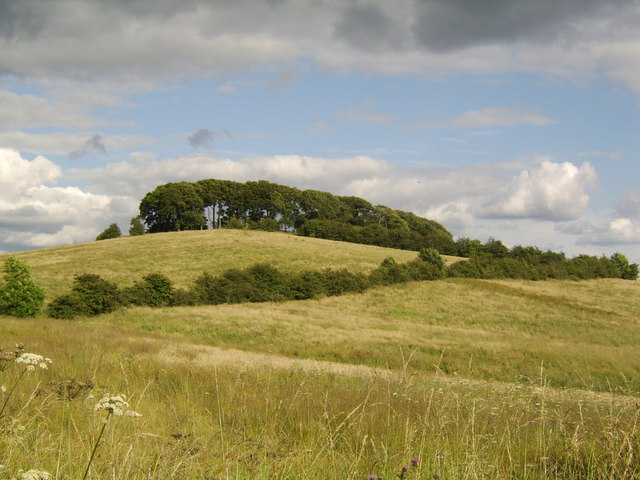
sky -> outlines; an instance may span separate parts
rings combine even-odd
[[[363,197],[371,202],[412,212],[443,223],[455,237],[498,238],[509,246],[532,245],[573,255],[622,253],[640,263],[640,0],[266,0],[0,0],[0,253],[90,241],[111,223],[117,223],[125,234],[143,196],[161,183],[215,178],[242,181],[264,179],[281,184]]]

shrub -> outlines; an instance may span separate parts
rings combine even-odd
[[[192,306],[198,303],[196,298],[192,292],[183,288],[175,289],[169,305],[172,306]]]
[[[54,318],[61,319],[72,319],[78,316],[86,315],[90,315],[90,312],[84,299],[78,293],[70,293],[57,297],[48,304],[47,311],[48,315]]]
[[[97,315],[114,311],[122,305],[122,299],[119,291],[116,285],[106,280],[95,274],[83,274],[75,276],[72,292],[78,295],[84,302],[89,315]]]
[[[96,241],[102,240],[109,239],[117,238],[121,236],[121,231],[117,224],[113,223],[108,227],[96,237]]]
[[[418,258],[428,264],[432,265],[442,272],[440,277],[444,275],[444,270],[445,266],[444,261],[441,256],[437,249],[431,248],[423,248],[419,251]]]
[[[136,305],[146,305],[156,307],[165,306],[170,304],[175,291],[170,280],[164,275],[157,273],[153,273],[143,277],[142,282],[136,282],[133,286],[128,288],[123,291],[123,302]]]
[[[5,261],[4,268],[4,275],[5,285],[0,287],[0,308],[9,315],[20,317],[32,317],[36,316],[41,312],[45,296],[45,291],[31,279],[30,268],[26,263],[14,257],[10,257]]]

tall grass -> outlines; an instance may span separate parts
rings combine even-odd
[[[164,342],[113,328],[83,328],[64,322],[44,321],[38,325],[2,319],[8,333],[2,341],[23,338],[30,350],[52,357],[53,365],[24,380],[1,421],[0,458],[5,467],[0,477],[11,478],[19,468],[45,470],[58,479],[81,479],[105,416],[92,411],[101,395],[117,392],[126,394],[132,407],[145,416],[134,419],[117,416],[106,431],[94,459],[89,478],[138,479],[186,478],[289,479],[345,478],[364,479],[371,475],[392,480],[413,457],[421,459],[418,467],[407,472],[417,478],[473,479],[568,479],[635,478],[640,475],[637,398],[575,390],[558,390],[549,386],[543,368],[535,385],[460,381],[444,376],[426,376],[412,370],[412,356],[398,352],[404,366],[396,372],[380,371],[341,374],[326,370],[313,370],[295,365],[213,364],[207,367],[195,362],[196,357],[176,351],[173,357],[160,356]],[[65,399],[57,394],[56,386],[66,376],[94,382],[93,398]],[[19,372],[15,367],[4,372],[1,382],[8,385]]]

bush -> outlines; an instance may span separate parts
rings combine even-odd
[[[0,308],[7,314],[19,317],[32,317],[36,316],[41,312],[45,296],[45,291],[31,279],[30,268],[26,263],[14,257],[10,257],[5,261],[4,268],[4,275],[5,285],[0,287]]]
[[[156,307],[165,306],[170,304],[174,293],[174,289],[170,280],[164,275],[157,273],[153,273],[143,277],[142,282],[137,282],[131,287],[124,290],[122,295],[124,303],[139,305],[146,305]]]
[[[426,263],[434,266],[438,269],[444,272],[445,263],[437,249],[431,248],[423,248],[419,251],[418,258]]]
[[[48,315],[54,318],[61,319],[72,319],[78,316],[90,315],[90,312],[84,299],[78,293],[72,293],[57,297],[48,304],[47,311]]]
[[[97,315],[114,311],[122,305],[122,299],[117,286],[95,274],[83,274],[75,276],[72,292],[80,296],[84,302],[89,315]]]
[[[109,239],[117,238],[121,236],[121,231],[117,224],[113,223],[96,237],[96,241],[102,240]]]

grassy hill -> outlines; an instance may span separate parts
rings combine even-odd
[[[449,279],[374,288],[363,294],[293,302],[168,308],[128,308],[107,315],[70,321],[0,317],[0,347],[23,341],[29,350],[52,358],[50,368],[21,376],[15,365],[0,373],[0,382],[8,392],[16,379],[20,381],[0,420],[6,434],[0,435],[0,479],[15,476],[18,468],[47,470],[57,479],[81,479],[104,416],[90,410],[96,399],[61,400],[65,378],[90,379],[96,384],[91,394],[125,393],[142,418],[112,418],[92,464],[90,478],[368,479],[371,474],[380,478],[461,479],[561,479],[640,478],[640,287],[640,282],[616,280],[530,282]],[[94,272],[124,285],[150,272],[161,272],[183,287],[203,271],[216,272],[266,261],[284,269],[343,268],[359,272],[374,268],[388,255],[403,263],[416,253],[263,232],[225,230],[158,234],[31,251],[16,255],[30,263],[34,276],[53,296],[69,288],[74,273]]]
[[[231,268],[242,268],[263,262],[277,265],[281,270],[291,271],[307,269],[346,268],[355,272],[368,271],[378,266],[385,257],[392,256],[400,263],[416,258],[416,252],[316,239],[287,234],[249,230],[216,230],[161,233],[55,247],[12,254],[25,261],[31,266],[34,279],[45,287],[50,298],[61,294],[70,288],[74,274],[95,273],[119,284],[130,284],[149,273],[164,273],[178,286],[186,287],[202,272],[217,274]],[[0,262],[10,255],[0,255]]]

